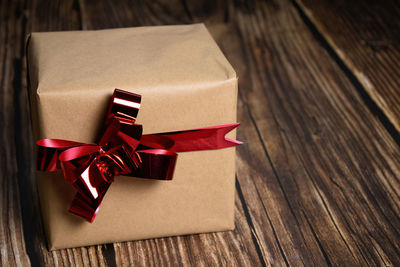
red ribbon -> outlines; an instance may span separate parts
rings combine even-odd
[[[98,145],[88,144],[65,140],[55,139],[44,139],[37,141],[38,151],[37,169],[43,171],[54,171],[62,169],[65,179],[71,182],[78,191],[69,209],[70,212],[88,221],[93,222],[103,198],[115,176],[120,175],[152,179],[167,180],[172,179],[178,152],[219,149],[238,145],[242,142],[225,137],[226,134],[239,125],[238,123],[180,131],[142,135],[142,125],[134,124],[140,107],[141,96],[121,90],[115,89],[107,114],[104,130]]]

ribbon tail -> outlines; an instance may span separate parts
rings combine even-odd
[[[239,125],[238,123],[224,125],[216,126],[180,131],[143,135],[139,147],[145,149],[137,151],[140,161],[139,167],[127,175],[137,177],[152,179],[167,180],[172,180],[178,152],[218,149],[236,146],[242,144],[241,142],[224,136]]]
[[[240,123],[234,123],[232,124],[222,125],[181,131],[152,134],[142,136],[141,144],[150,147],[160,147],[160,139],[162,142],[163,149],[168,149],[169,151],[180,152],[204,150],[208,150],[225,148],[239,145],[243,143],[240,141],[225,137],[226,134],[240,125]],[[167,139],[173,140],[169,144],[165,144]]]
[[[78,192],[75,196],[70,206],[69,211],[71,213],[81,218],[82,218],[91,223],[93,222],[97,214],[102,201],[103,197],[96,199],[89,199],[80,193]]]

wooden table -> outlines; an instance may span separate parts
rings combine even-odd
[[[58,266],[199,265],[255,266],[264,265],[322,266],[326,265],[355,266],[375,265],[400,266],[400,56],[400,4],[396,1],[297,0],[235,1],[166,1],[29,0],[1,1],[0,46],[0,126],[1,132],[0,193],[1,215],[0,220],[1,266],[54,265]],[[246,143],[237,149],[236,214],[236,227],[235,231],[110,244],[49,252],[46,247],[41,223],[36,185],[34,175],[33,155],[24,62],[24,35],[32,31],[82,30],[132,26],[193,23],[204,22],[238,73],[239,79],[238,120],[242,123],[237,136]]]

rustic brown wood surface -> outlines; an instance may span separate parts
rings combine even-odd
[[[1,133],[0,194],[1,213],[0,234],[1,249],[0,258],[2,266],[99,266],[162,265],[263,266],[267,265],[322,266],[329,265],[362,266],[369,265],[400,266],[400,162],[399,133],[388,126],[384,120],[399,121],[398,85],[397,62],[390,54],[378,54],[379,62],[364,59],[367,48],[357,50],[353,37],[359,38],[356,27],[345,26],[348,46],[345,39],[328,31],[319,32],[316,20],[322,25],[349,23],[348,13],[318,8],[322,15],[311,17],[309,1],[302,1],[307,7],[289,0],[271,1],[153,1],[146,2],[78,0],[56,1],[17,0],[0,2],[0,129]],[[33,154],[25,78],[24,35],[32,31],[83,30],[119,27],[204,22],[240,76],[238,120],[242,123],[237,136],[246,143],[237,149],[236,230],[229,232],[183,236],[52,251],[47,250],[42,228],[32,160]],[[382,9],[392,6],[388,2],[380,6],[369,7],[367,16],[376,20],[376,26],[370,34],[367,27],[363,29],[363,35],[376,34],[381,31],[391,40],[400,36],[398,28],[387,31],[380,25]],[[364,82],[356,80],[359,69],[373,85],[377,95],[386,95],[392,103],[386,110]],[[345,45],[345,59],[332,53],[338,49],[333,44]],[[365,4],[360,1],[351,4],[352,9]],[[378,64],[382,70],[367,72]],[[373,106],[378,105],[384,111],[381,115]],[[396,12],[393,20],[400,15],[397,8],[389,11]],[[392,42],[394,52],[399,43]]]
[[[400,131],[400,25],[399,19],[400,9],[399,1],[375,1],[371,0],[363,1],[348,1],[344,0],[334,1],[295,0],[301,7],[303,11],[321,33],[340,59],[362,85],[367,92],[386,115],[393,125]]]

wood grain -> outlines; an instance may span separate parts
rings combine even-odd
[[[27,98],[27,90],[25,77],[26,73],[26,69],[24,53],[24,42],[25,34],[34,31],[79,30],[80,26],[76,6],[73,1],[43,1],[39,2],[33,1],[28,1],[20,4],[20,10],[15,13],[21,16],[21,21],[20,25],[15,25],[16,29],[20,30],[20,36],[18,36],[18,46],[13,48],[15,51],[14,63],[18,65],[16,69],[17,76],[14,82],[13,93],[15,110],[13,110],[15,118],[12,125],[15,129],[13,133],[15,140],[15,145],[10,147],[16,147],[16,153],[15,157],[18,171],[10,180],[19,182],[21,208],[14,210],[19,212],[22,211],[23,226],[24,234],[20,236],[25,239],[26,252],[33,266],[80,266],[92,264],[98,266],[107,266],[109,259],[102,254],[107,254],[107,249],[113,251],[112,247],[104,245],[85,248],[79,248],[48,252],[42,228],[36,184],[33,160],[33,144],[31,136],[29,106]],[[29,264],[18,264],[18,257],[13,258],[17,266],[28,266]],[[15,220],[15,222],[22,226],[22,220]],[[5,262],[4,266],[8,266],[11,262]],[[18,192],[18,190],[13,190],[9,192]],[[110,260],[114,261],[113,256]]]
[[[400,25],[398,21],[400,13],[400,6],[398,2],[389,0],[379,1],[328,1],[296,0],[306,15],[314,24],[347,67],[363,86],[370,96],[386,115],[397,130],[400,131],[400,60]]]
[[[0,122],[1,142],[0,151],[1,155],[0,170],[0,205],[1,209],[0,226],[0,241],[1,245],[0,256],[0,265],[5,266],[27,266],[31,263],[26,250],[23,232],[21,209],[21,203],[19,199],[19,180],[17,179],[19,171],[17,161],[17,154],[14,137],[16,132],[15,124],[16,118],[14,105],[16,100],[14,90],[21,83],[20,66],[20,60],[21,48],[23,37],[22,27],[23,23],[23,1],[17,1],[7,2],[3,1],[0,4],[0,58],[1,62],[0,69]]]
[[[400,149],[385,128],[364,103],[348,76],[316,38],[290,0],[272,1],[136,1],[45,1],[23,0],[1,4],[2,19],[0,36],[1,74],[0,122],[3,144],[0,148],[4,160],[0,164],[1,196],[1,265],[6,266],[130,266],[190,265],[215,266],[302,266],[341,265],[345,266],[376,265],[395,266],[400,264],[400,180]],[[228,232],[173,237],[60,250],[50,252],[46,249],[41,222],[32,161],[33,155],[29,118],[26,90],[23,42],[24,35],[31,31],[77,30],[152,25],[195,23],[203,21],[237,71],[239,78],[238,120],[242,122],[237,136],[246,143],[238,148],[237,161],[236,230]]]
[[[282,216],[281,206],[284,201],[280,200],[273,204],[273,197],[265,193],[272,184],[265,181],[257,187],[266,189],[260,194],[266,206],[273,211],[275,205],[279,212],[270,219],[278,225],[280,216],[287,220],[291,214],[295,219],[276,227],[278,239],[296,235],[296,228],[300,233],[298,242],[293,242],[293,248],[299,247],[296,254],[287,249],[292,246],[282,245],[285,254],[299,256],[302,263],[321,265],[315,245],[316,244],[328,265],[362,265],[368,263],[396,265],[399,260],[398,228],[399,218],[398,200],[399,178],[398,146],[383,129],[381,125],[364,106],[362,101],[347,78],[306,28],[292,6],[282,1],[281,5],[273,7],[269,4],[256,3],[248,8],[253,12],[238,12],[235,21],[242,38],[246,61],[239,65],[247,67],[247,79],[240,92],[247,106],[248,113],[256,129],[264,151],[277,181],[276,189],[271,190],[276,194],[280,188],[290,210],[289,215]],[[305,244],[313,257],[308,259],[301,242]],[[287,16],[293,20],[287,23]],[[287,15],[275,16],[280,13]]]

